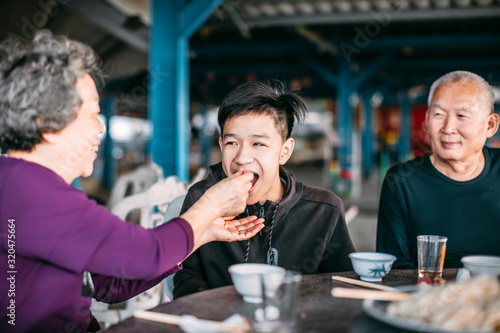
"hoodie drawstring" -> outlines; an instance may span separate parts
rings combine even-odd
[[[277,202],[277,203],[273,211],[271,219],[269,235],[268,250],[268,257],[271,265],[276,265],[275,260],[274,252],[272,250],[272,238],[274,225],[275,217],[279,204],[282,199],[281,197]],[[247,240],[246,249],[244,263],[248,262],[249,251],[250,245],[250,239]],[[263,206],[261,206],[260,215],[264,215],[264,211]],[[246,210],[247,216],[249,216],[248,207]],[[265,217],[263,216],[258,216],[261,217]]]

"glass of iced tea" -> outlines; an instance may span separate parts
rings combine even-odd
[[[446,250],[447,237],[434,235],[421,235],[417,236],[418,258],[418,266],[419,278],[427,276],[432,280],[436,277],[442,277],[443,268]]]

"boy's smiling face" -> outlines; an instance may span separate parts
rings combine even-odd
[[[255,173],[254,184],[251,188],[247,204],[251,205],[257,202],[263,203],[267,200],[276,201],[284,195],[284,187],[281,183],[279,176],[279,166],[285,164],[291,155],[294,145],[294,140],[290,138],[283,142],[274,120],[270,115],[264,114],[251,113],[230,118],[225,122],[223,136],[218,140],[222,153],[222,164],[225,174],[229,176],[244,170]]]

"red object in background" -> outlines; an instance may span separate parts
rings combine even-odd
[[[411,123],[410,127],[411,131],[410,135],[411,145],[411,156],[416,157],[424,154],[430,152],[430,142],[428,134],[425,129],[425,117],[427,109],[427,104],[425,103],[413,105],[411,109],[410,121]],[[401,120],[399,105],[390,105],[381,108],[381,123],[379,137],[385,145],[396,145],[399,138],[399,133],[401,128],[400,124]]]
[[[430,151],[430,143],[429,136],[425,129],[425,117],[427,109],[427,104],[417,104],[412,107],[411,112],[411,152],[414,157],[422,155]]]
[[[340,173],[340,177],[341,179],[350,180],[352,179],[352,174],[351,170],[347,169],[342,169]]]
[[[381,124],[381,131],[383,135],[389,132],[399,133],[401,127],[400,122],[401,122],[400,109],[399,105],[394,104],[392,105],[387,105],[381,108],[381,117],[382,115]]]

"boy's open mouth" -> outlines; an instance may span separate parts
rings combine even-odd
[[[254,174],[252,181],[252,186],[250,190],[248,191],[250,192],[254,190],[252,189],[254,189],[257,182],[259,178],[259,175],[255,173]],[[243,173],[245,173],[249,171],[250,170],[243,170]]]
[[[254,173],[254,177],[252,181],[252,186],[253,188],[258,180],[259,176],[259,175]]]
[[[252,186],[250,190],[249,191],[249,192],[253,191],[257,182],[259,178],[259,175],[254,173],[254,178],[252,180]]]

